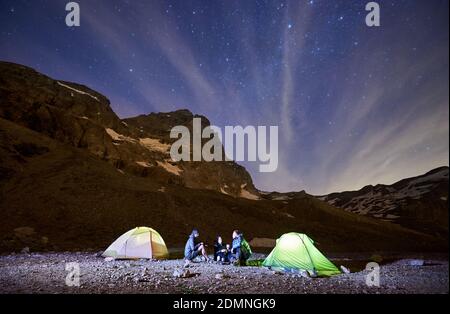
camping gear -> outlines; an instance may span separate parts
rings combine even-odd
[[[241,243],[241,248],[243,255],[244,259],[247,260],[253,253],[249,244],[242,236]]]
[[[264,261],[262,265],[275,270],[290,271],[307,271],[312,276],[331,276],[341,273],[337,267],[331,262],[314,246],[313,241],[307,235],[299,233],[292,232],[282,235],[276,242],[276,246]]]
[[[125,233],[110,245],[102,255],[104,257],[112,257],[116,259],[136,259],[140,258],[157,259],[163,259],[168,257],[169,255],[167,248],[163,239],[159,233],[152,228],[144,227],[137,227]]]
[[[253,259],[251,260],[247,260],[246,262],[246,266],[260,267],[263,266],[264,259]]]

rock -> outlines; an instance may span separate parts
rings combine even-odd
[[[219,273],[215,275],[215,279],[222,280],[223,278],[223,274],[221,273]]]
[[[215,279],[220,280],[226,279],[231,277],[230,276],[223,273],[218,273],[215,275]]]
[[[424,264],[424,260],[420,259],[413,259],[415,260],[410,260],[409,263],[410,266],[423,266]]]
[[[180,270],[176,269],[173,273],[173,277],[180,278],[182,276],[182,272]]]
[[[187,269],[186,270],[182,270],[176,269],[173,274],[174,277],[179,278],[187,278],[191,276],[191,272]]]
[[[178,269],[176,269],[173,274],[173,277],[180,278],[187,278],[194,277],[200,275],[199,273],[192,273],[187,269],[182,270]]]
[[[30,248],[28,247],[24,247],[21,251],[22,254],[29,254],[30,252]]]
[[[143,278],[135,277],[131,279],[136,283],[139,282],[142,282],[146,280]]]
[[[349,269],[342,265],[340,267],[341,271],[345,274],[350,274],[351,272]]]

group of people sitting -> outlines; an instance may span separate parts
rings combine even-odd
[[[232,245],[223,243],[222,237],[218,235],[214,244],[214,261],[224,264],[228,264],[232,263],[236,265],[245,265],[247,260],[251,256],[252,252],[249,244],[244,238],[242,233],[238,230],[234,230],[232,234]],[[207,262],[210,261],[206,249],[207,245],[198,240],[200,234],[197,229],[194,229],[190,235],[185,246],[184,257],[187,264],[199,256]]]

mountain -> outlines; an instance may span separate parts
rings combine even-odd
[[[210,189],[224,192],[234,196],[259,198],[250,176],[244,168],[233,162],[195,163],[188,162],[172,163],[169,154],[170,144],[176,140],[169,139],[169,132],[172,127],[178,125],[185,125],[192,131],[193,114],[187,110],[182,110],[171,113],[159,113],[122,120],[112,111],[109,100],[102,95],[84,86],[73,83],[53,80],[29,68],[9,63],[1,63],[0,67],[1,75],[1,93],[0,116],[8,120],[78,148],[83,148],[114,165],[118,170],[145,177],[152,176],[163,183],[176,182],[187,187]],[[205,117],[195,116],[201,118],[203,127],[211,124]],[[216,173],[216,176],[206,176],[207,173]]]
[[[379,184],[374,186],[368,185],[357,191],[349,191],[329,194],[318,198],[325,201],[329,204],[353,213],[387,221],[396,223],[405,227],[427,233],[444,237],[448,237],[448,209],[449,167],[439,167],[419,176],[405,179],[390,185]]]
[[[233,229],[242,229],[249,240],[256,238],[276,238],[288,231],[304,232],[311,236],[319,247],[328,251],[448,251],[448,240],[385,222],[343,211],[304,192],[296,193],[295,197],[276,199],[277,193],[261,193],[255,188],[247,170],[233,162],[173,162],[169,159],[168,150],[172,140],[167,135],[173,125],[191,126],[193,116],[201,118],[205,125],[210,124],[206,117],[197,116],[186,110],[164,113],[154,113],[121,120],[113,111],[107,98],[88,87],[74,83],[55,80],[24,66],[0,61],[0,251],[17,251],[26,246],[34,250],[68,250],[103,249],[119,235],[135,226],[150,226],[158,230],[170,247],[182,247],[187,236],[194,227],[199,229],[204,240],[210,243],[218,233],[228,239]]]

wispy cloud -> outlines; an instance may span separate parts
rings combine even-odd
[[[260,174],[255,165],[245,163],[249,168],[257,186],[265,190],[306,190],[311,193],[322,194],[338,190],[357,189],[367,184],[386,183],[427,171],[436,166],[448,164],[448,102],[448,9],[448,2],[424,2],[413,0],[390,7],[380,29],[368,29],[364,23],[364,6],[355,1],[218,1],[80,1],[82,8],[82,27],[70,30],[64,26],[64,5],[55,1],[21,1],[3,0],[6,7],[15,7],[14,11],[1,11],[0,58],[29,65],[56,78],[84,83],[111,98],[113,109],[122,117],[185,108],[208,117],[216,125],[279,125],[279,163],[276,173]],[[36,34],[36,25],[40,25],[43,31]],[[414,21],[410,15],[413,8],[415,13]],[[42,15],[56,18],[42,19]]]
[[[295,72],[298,64],[301,62],[298,52],[304,50],[304,45],[305,35],[310,27],[309,22],[312,15],[311,8],[306,5],[305,2],[296,2],[289,5],[286,10],[284,20],[284,29],[282,38],[283,44],[282,69],[281,79],[283,83],[281,97],[280,123],[283,130],[284,139],[288,145],[291,144],[296,132],[292,127],[294,113],[292,111],[292,106],[305,106],[305,103],[298,103],[294,98],[294,93],[303,87],[296,82],[297,76]],[[305,108],[296,111],[297,118],[301,123],[305,123]]]

